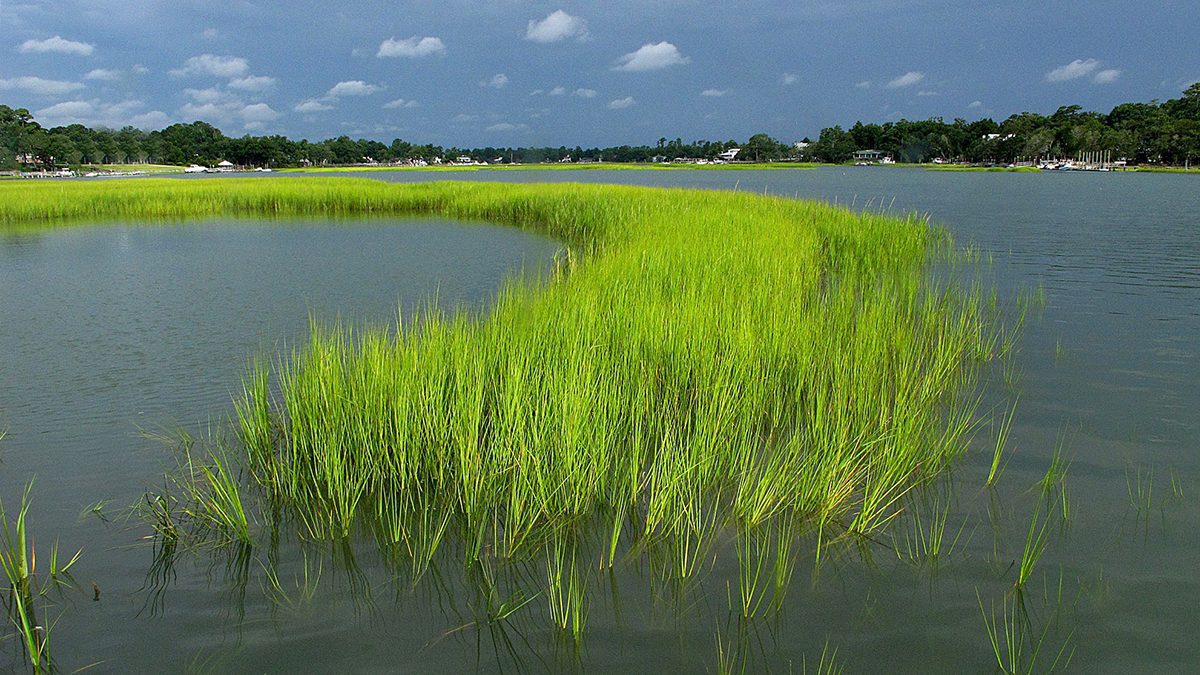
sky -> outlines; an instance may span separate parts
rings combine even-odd
[[[1022,110],[1048,114],[1069,103],[1104,112],[1121,102],[1177,98],[1190,83],[1200,80],[1200,11],[1195,0],[724,0],[596,0],[588,2],[321,0],[0,0],[0,104],[29,109],[44,127],[69,124],[156,129],[175,122],[208,121],[232,136],[274,134],[317,140],[341,135],[462,147],[654,144],[661,138],[741,140],[761,131],[787,142],[817,136],[823,127],[932,117],[1001,120]]]

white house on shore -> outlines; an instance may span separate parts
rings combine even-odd
[[[853,152],[853,158],[856,163],[871,163],[890,164],[894,163],[892,156],[884,151],[870,149],[868,150],[861,150]]]

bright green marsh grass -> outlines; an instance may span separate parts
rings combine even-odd
[[[463,172],[488,171],[594,171],[598,170],[615,171],[707,170],[724,171],[753,170],[800,170],[818,168],[821,164],[802,162],[778,162],[718,164],[664,163],[634,163],[598,162],[594,163],[557,163],[470,165],[445,165],[410,167],[381,165],[371,166],[317,167],[289,168],[280,170],[289,173],[353,173],[377,171]]]
[[[190,452],[178,479],[186,485],[147,499],[149,517],[164,538],[197,537],[244,545],[283,528],[314,541],[365,535],[406,559],[416,580],[448,549],[469,561],[508,559],[542,565],[550,616],[557,626],[578,636],[588,615],[585,589],[603,569],[644,554],[668,561],[662,575],[685,580],[703,569],[717,542],[733,540],[742,572],[731,605],[744,616],[778,604],[801,548],[793,543],[808,532],[818,544],[876,534],[904,509],[909,491],[943,472],[964,451],[977,424],[976,374],[997,346],[981,291],[937,272],[963,263],[946,234],[918,218],[858,213],[815,203],[734,193],[592,185],[515,185],[448,182],[400,186],[365,180],[293,178],[0,185],[0,229],[113,219],[175,219],[211,215],[428,214],[514,225],[559,238],[566,248],[550,278],[508,283],[486,317],[426,310],[415,322],[375,327],[314,326],[310,343],[262,362],[247,375],[227,442],[211,444],[208,460]]]

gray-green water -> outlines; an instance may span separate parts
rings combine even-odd
[[[103,226],[0,238],[0,427],[10,431],[0,445],[0,496],[11,507],[28,477],[37,474],[32,527],[40,541],[57,535],[65,548],[86,547],[75,574],[83,589],[55,601],[54,653],[67,671],[99,660],[101,671],[179,670],[191,665],[223,671],[354,670],[429,672],[532,670],[718,671],[723,659],[753,671],[814,669],[826,644],[849,672],[988,672],[996,666],[980,605],[1001,612],[1038,496],[1031,490],[1060,443],[1073,461],[1067,477],[1073,514],[1068,527],[1056,527],[1024,598],[1033,642],[1047,626],[1042,668],[1065,643],[1079,672],[1188,671],[1200,662],[1200,534],[1200,186],[1192,176],[1091,174],[951,174],[878,167],[803,171],[526,172],[445,174],[379,173],[383,180],[595,181],[745,190],[923,212],[990,255],[1003,296],[1042,287],[1046,306],[1030,316],[1015,364],[1019,405],[1010,443],[1015,451],[996,492],[981,489],[989,458],[985,448],[962,463],[947,487],[951,530],[965,524],[958,547],[935,571],[898,560],[894,540],[813,571],[803,558],[780,616],[739,623],[730,613],[726,581],[736,577],[736,561],[719,555],[701,584],[684,590],[661,585],[638,563],[604,582],[592,602],[585,639],[578,647],[548,626],[536,601],[496,629],[471,623],[487,611],[469,579],[454,576],[409,591],[366,546],[351,566],[338,552],[284,545],[278,573],[290,602],[271,591],[259,560],[230,568],[224,560],[183,556],[161,587],[146,580],[153,558],[140,527],[76,518],[87,505],[109,498],[113,514],[156,483],[171,459],[162,445],[139,434],[182,426],[196,430],[230,412],[230,396],[254,353],[276,354],[305,335],[308,318],[386,321],[425,298],[483,307],[507,274],[544,266],[556,245],[507,229],[439,222],[277,223],[222,222],[167,227]],[[305,554],[322,579],[311,600],[297,589]],[[1012,397],[999,371],[989,404]],[[102,588],[101,602],[91,602],[92,580]]]

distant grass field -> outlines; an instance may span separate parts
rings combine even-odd
[[[1152,167],[1140,166],[1130,170],[1145,173],[1162,173],[1185,174],[1200,174],[1200,167],[1187,168],[1181,167]]]
[[[990,167],[959,165],[922,165],[927,171],[940,172],[997,172],[1020,173],[1037,173],[1041,171],[1036,167],[1025,166],[1017,167]]]
[[[120,172],[143,171],[149,173],[166,173],[181,172],[184,167],[174,165],[152,164],[88,164],[81,167],[85,171],[115,171]]]
[[[789,162],[734,164],[667,164],[598,162],[590,163],[501,164],[491,165],[468,165],[458,166],[436,165],[424,167],[392,166],[311,167],[303,168],[286,168],[279,171],[293,173],[351,173],[377,171],[467,172],[474,171],[576,171],[599,170],[617,171],[628,170],[756,170],[811,169],[820,164]]]

